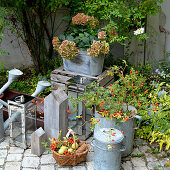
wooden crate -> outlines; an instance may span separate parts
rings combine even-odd
[[[112,83],[113,83],[114,80],[112,76],[108,76],[107,70],[104,71],[104,72],[97,76],[91,76],[83,74],[67,71],[64,70],[63,67],[61,67],[51,72],[51,79],[52,89],[55,90],[59,88],[61,88],[67,91],[65,92],[73,97],[75,97],[74,95],[77,94],[79,93],[77,88],[76,92],[74,92],[71,93],[71,89],[70,88],[68,88],[68,84],[71,84],[67,81],[70,79],[75,76],[79,75],[80,76],[96,79],[98,86],[100,86],[104,87]],[[73,124],[73,129],[76,133],[77,136],[82,140],[86,140],[91,134],[92,133],[89,127],[90,127],[90,122],[88,125],[87,123],[90,119],[92,115],[90,115],[90,114],[86,107],[82,104],[82,112],[81,112],[84,119],[79,119],[75,121],[70,119],[68,121],[69,126],[72,126]],[[69,104],[68,108],[71,112],[72,108],[71,104]],[[70,87],[72,88],[73,87],[69,86]],[[78,113],[75,114],[78,115]],[[68,115],[71,116],[71,115],[72,114]],[[67,85],[67,88],[66,87]]]
[[[104,87],[112,83],[113,83],[114,79],[113,76],[108,76],[108,75],[107,71],[110,69],[105,70],[104,72],[97,76],[91,76],[83,74],[67,71],[66,72],[63,68],[63,66],[62,66],[57,69],[52,71],[51,74],[51,79],[52,89],[55,90],[59,88],[59,87],[64,89],[62,90],[65,90],[65,86],[69,83],[67,81],[73,77],[78,75],[87,77],[96,79],[96,80],[98,83],[98,85]]]

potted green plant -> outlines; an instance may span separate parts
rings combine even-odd
[[[72,18],[72,23],[66,32],[58,37],[54,37],[53,41],[53,45],[54,49],[58,51],[60,55],[63,59],[64,69],[70,71],[87,74],[88,75],[99,75],[102,71],[103,69],[104,57],[109,51],[109,44],[106,42],[107,36],[105,31],[98,30],[99,25],[99,21],[95,18],[91,16],[86,15],[83,13],[78,13],[77,15]]]
[[[91,120],[92,125],[92,129],[94,129],[94,136],[95,132],[99,128],[113,128],[115,127],[122,131],[126,137],[125,146],[126,144],[126,151],[121,155],[126,156],[132,152],[133,146],[134,132],[135,122],[135,118],[142,119],[138,116],[136,116],[137,112],[136,107],[141,107],[145,110],[145,102],[147,102],[146,96],[147,96],[148,91],[145,87],[146,83],[146,79],[132,68],[129,74],[124,75],[125,68],[118,67],[114,65],[107,75],[116,75],[120,78],[112,84],[107,87],[98,87],[97,84],[94,84],[93,88],[81,95],[78,99],[73,101],[75,107],[78,102],[83,101],[87,108],[92,108],[93,105],[96,108],[95,115]],[[125,65],[126,67],[126,62]]]

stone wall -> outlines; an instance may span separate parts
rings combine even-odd
[[[17,36],[16,32],[12,33],[8,30],[5,30],[5,35],[4,33],[5,38],[0,45],[0,46],[4,51],[9,52],[9,56],[8,54],[3,54],[1,58],[0,56],[0,64],[2,61],[5,65],[7,69],[16,68],[27,68],[33,65],[33,64],[28,47],[27,46],[23,40],[19,37]],[[56,30],[56,34],[54,35],[58,35],[60,34],[64,31],[66,26],[68,22],[67,21],[63,21],[62,18],[69,12],[65,9],[58,9],[57,12],[55,25],[54,29]],[[49,24],[48,24],[49,26],[51,25]]]

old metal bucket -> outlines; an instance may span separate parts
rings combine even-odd
[[[94,133],[100,129],[101,128],[116,128],[124,133],[126,140],[122,143],[125,145],[126,149],[126,150],[122,152],[122,157],[125,157],[129,155],[133,150],[134,139],[134,135],[135,129],[137,129],[140,125],[140,121],[141,123],[142,118],[141,116],[135,115],[131,118],[129,119],[125,122],[117,122],[117,120],[115,119],[111,120],[101,116],[101,115],[96,112],[95,113],[95,117],[97,120],[100,119],[99,123],[96,124],[94,129]],[[128,109],[133,111],[134,109],[137,114],[137,110],[132,106],[128,106]],[[135,120],[138,119],[139,119],[139,123],[138,127],[135,127]]]
[[[69,60],[63,59],[64,70],[71,71],[73,72],[80,73],[93,76],[100,75],[98,74],[102,73],[104,61],[104,57],[102,56],[95,57],[91,57],[86,51],[80,50],[78,54],[78,56],[74,57],[75,58]]]
[[[120,170],[121,156],[121,151],[122,151],[126,148],[122,148],[122,142],[124,138],[124,136],[119,130],[110,128],[100,128],[99,130],[94,133],[94,141],[93,139],[92,144],[94,147],[94,169],[97,170]],[[109,147],[110,144],[110,149]],[[112,135],[113,134],[115,135]]]
[[[0,141],[1,143],[4,139],[4,126],[3,113],[3,106],[0,102]]]

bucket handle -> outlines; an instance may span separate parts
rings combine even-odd
[[[120,152],[124,152],[126,149],[126,145],[122,143],[121,145],[122,147],[120,150]],[[124,139],[123,140],[125,144],[126,142],[126,136],[124,134]]]
[[[134,119],[135,118],[139,120],[139,122],[138,126],[133,129],[138,129],[140,126],[142,120],[142,116],[136,115],[134,115]]]
[[[92,142],[91,140],[91,145],[94,147],[96,147],[102,150],[107,151],[110,149],[104,149],[94,144],[95,139],[93,138]],[[118,150],[119,149],[114,149],[114,150],[122,152],[126,150],[126,146],[122,144],[123,147],[122,148]]]

